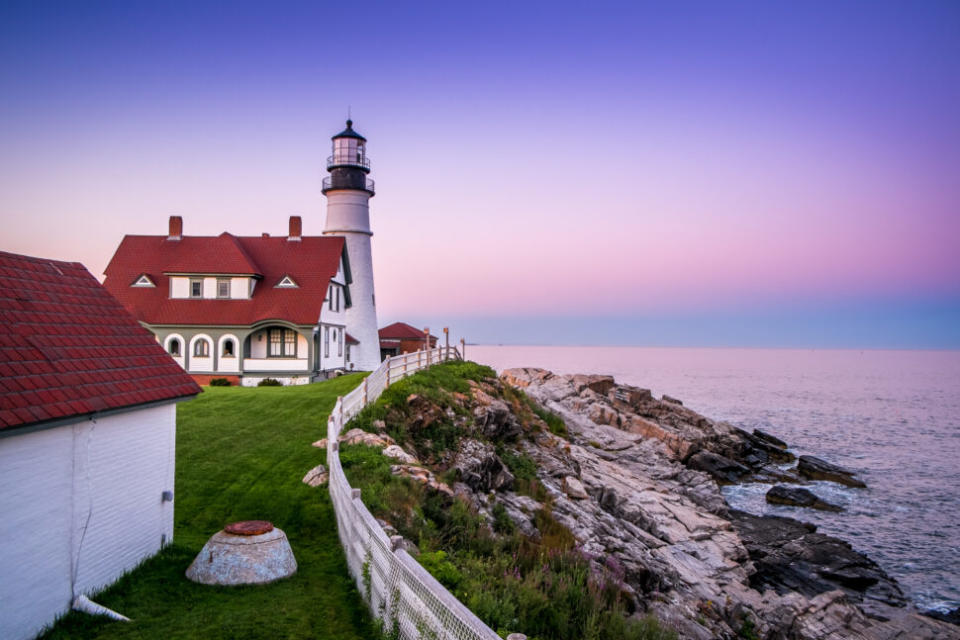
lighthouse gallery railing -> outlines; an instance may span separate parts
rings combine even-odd
[[[350,486],[340,465],[338,450],[338,438],[344,427],[367,404],[375,401],[386,387],[421,369],[448,360],[461,359],[460,353],[453,347],[442,347],[388,358],[355,389],[338,400],[328,420],[327,458],[329,470],[329,489],[337,520],[339,538],[346,554],[349,570],[372,613],[382,621],[387,632],[397,629],[400,638],[408,640],[441,639],[499,640],[499,636],[458,600],[403,549],[394,544],[399,538],[390,539],[360,499],[360,490]]]

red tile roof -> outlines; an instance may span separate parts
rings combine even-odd
[[[198,394],[200,389],[155,340],[97,281],[81,264],[35,258],[0,252],[0,430],[13,427]]]
[[[224,233],[216,237],[184,237],[178,241],[168,240],[166,236],[125,236],[106,269],[104,286],[139,320],[155,325],[250,325],[267,320],[283,320],[300,325],[315,325],[319,320],[330,279],[336,275],[344,248],[344,238],[334,236],[304,237],[299,241],[288,241],[286,237],[239,237]],[[195,299],[170,299],[169,294],[169,274],[190,274],[255,275],[259,277],[252,298],[241,300]],[[147,274],[157,287],[130,287],[141,274]],[[299,286],[295,288],[278,288],[274,287],[286,274]]]
[[[379,339],[407,340],[423,340],[425,335],[423,331],[416,328],[406,323],[400,322],[396,322],[379,330]],[[437,336],[430,336],[435,339]]]

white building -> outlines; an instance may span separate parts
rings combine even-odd
[[[31,638],[68,610],[75,596],[95,594],[173,539],[173,516],[176,404],[201,390],[81,264],[38,259],[0,252],[0,487],[0,577],[0,638],[11,640]]]
[[[345,237],[353,275],[352,292],[353,305],[346,310],[347,329],[358,341],[355,358],[358,369],[373,371],[381,362],[377,322],[371,246],[372,233],[369,212],[369,200],[374,194],[374,181],[367,177],[371,165],[366,154],[366,139],[352,129],[352,120],[347,120],[345,130],[332,137],[333,145],[332,154],[326,162],[331,175],[323,180],[323,192],[327,198],[327,213],[324,235]]]
[[[239,237],[226,232],[216,237],[184,236],[182,218],[171,216],[168,236],[125,236],[107,268],[104,285],[149,330],[183,368],[203,385],[215,378],[225,378],[236,384],[252,385],[271,377],[287,384],[304,384],[344,370],[373,370],[381,363],[377,326],[368,200],[374,195],[374,182],[367,177],[370,167],[363,138],[347,120],[347,129],[333,137],[333,152],[326,162],[331,175],[323,180],[322,190],[327,199],[327,218],[322,237],[303,236],[301,217],[292,216],[288,236]]]
[[[105,287],[150,331],[176,361],[202,385],[214,378],[226,378],[235,384],[254,385],[265,378],[277,379],[286,384],[305,384],[336,372],[358,368],[351,357],[353,341],[347,332],[348,312],[351,305],[351,269],[343,237],[302,236],[300,216],[291,216],[288,236],[237,237],[225,232],[216,237],[184,236],[182,218],[173,216],[166,236],[125,236],[106,269]]]

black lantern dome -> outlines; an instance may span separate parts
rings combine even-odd
[[[366,176],[370,171],[370,162],[366,154],[366,138],[354,130],[352,120],[348,119],[346,123],[346,129],[332,137],[332,154],[327,160],[327,168],[331,175],[323,180],[323,193],[337,189],[359,190],[374,194],[374,182]]]

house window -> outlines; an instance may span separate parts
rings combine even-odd
[[[324,341],[324,357],[329,357],[330,337],[330,328],[325,326]]]
[[[190,279],[190,298],[201,298],[203,291],[203,283],[202,279]]]
[[[174,338],[169,342],[168,347],[168,351],[171,356],[178,357],[181,355],[181,344],[179,339]]]
[[[333,288],[332,284],[328,288],[328,307],[330,311],[334,310],[334,299]]]
[[[338,341],[337,339],[338,347],[338,356],[343,356],[343,348],[344,342],[343,333],[345,333],[341,330],[338,335]]]
[[[193,356],[200,358],[206,358],[210,356],[210,346],[209,342],[205,339],[199,339],[194,343],[193,350]]]
[[[297,341],[297,335],[295,331],[291,329],[274,328],[269,330],[269,357],[296,357]]]
[[[222,357],[235,357],[234,348],[234,340],[226,340],[223,345]]]
[[[340,287],[336,287],[336,311],[340,311],[340,294],[341,292]]]
[[[230,290],[231,284],[230,279],[226,278],[217,278],[217,298],[230,298]]]

